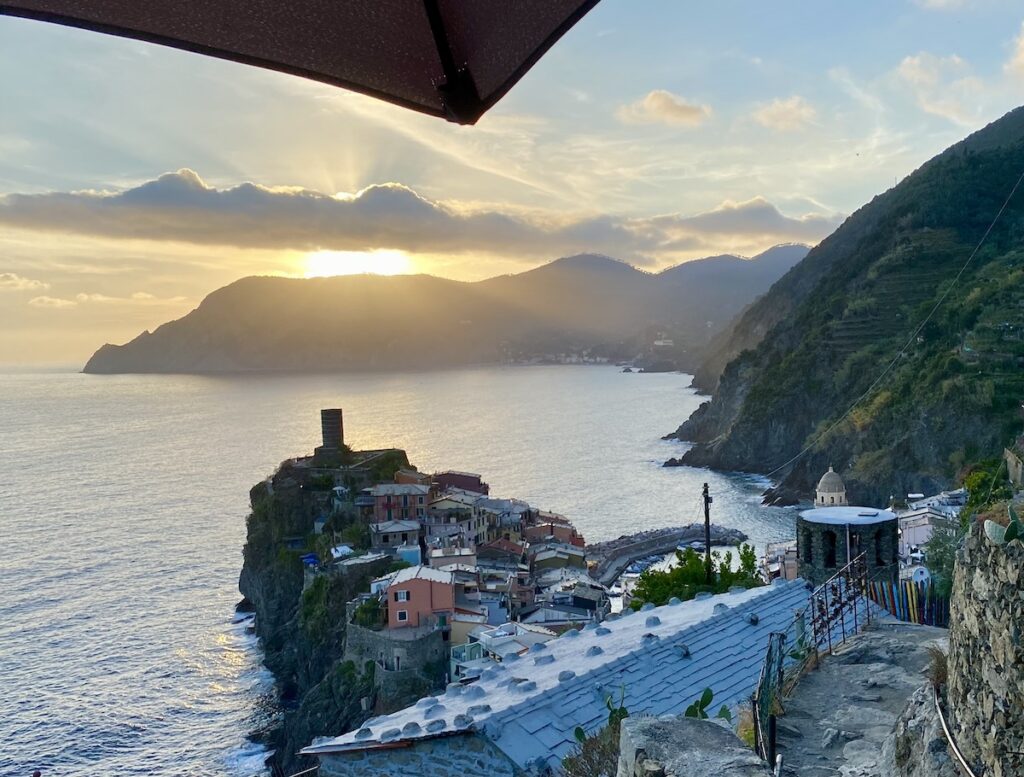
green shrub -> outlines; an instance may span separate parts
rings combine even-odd
[[[765,584],[757,575],[757,557],[753,546],[744,543],[739,550],[739,569],[732,569],[732,551],[726,551],[723,555],[715,551],[712,555],[712,563],[715,570],[712,584],[707,583],[704,555],[690,548],[676,552],[676,565],[666,571],[649,569],[642,573],[633,592],[632,608],[636,610],[648,601],[658,606],[666,604],[674,596],[684,601],[694,598],[699,592],[724,593],[734,586],[750,588],[761,586]]]

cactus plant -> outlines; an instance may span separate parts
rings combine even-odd
[[[708,719],[707,709],[713,701],[714,694],[711,688],[705,688],[700,698],[687,707],[684,713],[684,717],[703,719]],[[715,717],[724,719],[728,722],[732,723],[732,714],[727,705],[723,704]]]
[[[1024,524],[1012,504],[1007,504],[1008,522],[1005,527],[994,521],[988,520],[984,522],[984,533],[992,542],[998,545],[1004,545],[1014,541],[1024,542]]]
[[[1007,543],[1017,540],[1024,541],[1024,525],[1014,509],[1012,504],[1008,504],[1008,512],[1010,520],[1004,535],[1004,541]]]
[[[1005,540],[1006,528],[999,524],[991,520],[985,520],[984,525],[984,532],[987,538],[995,544],[1000,545],[1005,544]]]

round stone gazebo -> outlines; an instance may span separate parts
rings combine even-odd
[[[875,580],[898,580],[898,524],[895,514],[889,510],[842,505],[813,508],[800,513],[797,522],[797,558],[799,575],[815,585],[821,584],[861,553],[865,554],[868,577]]]

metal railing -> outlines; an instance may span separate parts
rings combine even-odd
[[[288,777],[304,777],[318,773],[319,765],[314,766],[287,776]],[[283,773],[278,766],[274,771],[274,777],[284,777]]]
[[[937,715],[950,750],[954,755],[960,767],[968,777],[978,777],[969,764],[959,748],[953,737],[943,713],[941,706],[937,689],[933,688],[933,698]]]
[[[776,761],[776,712],[784,678],[784,666],[786,654],[786,634],[782,632],[771,632],[769,639],[765,659],[753,697],[753,706],[755,749],[762,758],[770,764]]]
[[[833,653],[834,633],[838,625],[840,645],[846,642],[847,636],[847,616],[852,614],[852,635],[860,631],[860,621],[870,623],[870,603],[867,597],[868,582],[866,553],[862,553],[843,567],[810,594],[811,621],[813,645],[815,649],[828,645],[829,654]]]
[[[870,602],[867,598],[868,583],[866,553],[862,553],[810,593],[808,604],[811,619],[809,636],[806,629],[806,609],[798,612],[791,627],[792,637],[791,648],[786,648],[790,637],[784,632],[771,632],[760,676],[752,698],[755,750],[778,774],[781,769],[781,759],[776,751],[776,714],[781,706],[781,700],[809,664],[817,660],[820,648],[827,644],[830,654],[836,641],[842,643],[870,621]],[[851,615],[853,620],[848,630],[847,621]],[[787,671],[786,658],[792,659]]]

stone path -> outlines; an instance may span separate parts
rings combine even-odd
[[[778,751],[784,758],[783,774],[804,777],[885,777],[879,766],[882,744],[912,694],[926,682],[924,671],[929,663],[928,646],[945,646],[948,634],[946,630],[887,620],[873,621],[871,628],[838,648],[832,657],[826,653],[820,666],[803,677],[789,698],[784,701],[785,715],[778,718]]]

